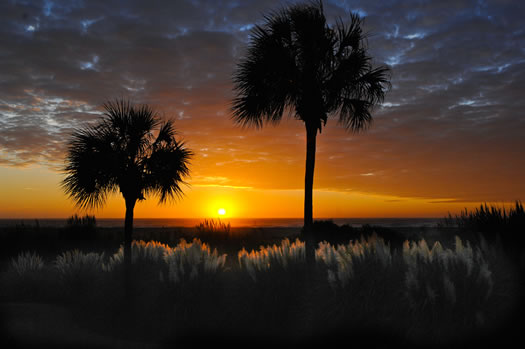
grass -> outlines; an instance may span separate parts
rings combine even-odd
[[[424,239],[404,242],[402,248],[394,247],[375,233],[340,245],[322,241],[316,252],[316,264],[310,267],[305,263],[303,242],[284,239],[278,243],[251,250],[241,249],[235,254],[226,256],[197,239],[190,242],[182,240],[175,246],[153,241],[133,241],[131,304],[125,301],[122,276],[122,247],[111,253],[68,250],[47,261],[34,253],[23,253],[11,260],[11,267],[1,274],[2,285],[1,298],[3,302],[29,301],[62,304],[75,314],[77,321],[97,332],[137,340],[153,340],[169,343],[198,335],[210,338],[247,336],[251,338],[300,341],[316,338],[327,338],[340,333],[357,338],[364,333],[374,332],[376,341],[381,335],[390,336],[405,343],[441,343],[460,338],[473,338],[496,329],[509,318],[512,308],[516,306],[519,283],[502,249],[492,243],[474,244],[457,237],[453,246],[444,246],[438,242],[429,247]]]
[[[494,205],[483,204],[473,210],[469,211],[466,209],[459,214],[454,216],[450,214],[442,221],[441,225],[445,227],[457,227],[460,234],[473,233],[478,237],[493,244],[501,244],[508,254],[521,268],[525,268],[525,211],[521,202],[518,200],[509,208],[501,207]]]

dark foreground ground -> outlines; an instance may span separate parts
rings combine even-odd
[[[228,254],[227,265],[230,272],[220,279],[209,280],[189,292],[155,287],[155,282],[140,277],[142,271],[136,270],[137,281],[127,303],[121,280],[106,280],[85,286],[86,294],[81,290],[73,297],[68,297],[54,284],[48,282],[46,296],[35,300],[26,295],[0,292],[1,339],[9,347],[149,348],[187,346],[207,347],[224,345],[250,347],[318,345],[324,347],[334,346],[401,347],[473,347],[477,345],[500,347],[513,340],[515,344],[523,343],[523,274],[518,263],[505,258],[499,262],[495,272],[504,271],[495,286],[496,293],[502,295],[492,307],[499,318],[494,326],[463,335],[462,324],[458,322],[458,336],[454,337],[454,321],[446,328],[447,340],[442,342],[437,332],[418,334],[418,321],[425,322],[429,319],[417,317],[401,308],[402,303],[396,301],[403,296],[399,285],[385,281],[376,275],[370,275],[382,297],[386,297],[388,306],[360,304],[355,299],[368,299],[357,291],[352,294],[355,313],[336,314],[332,309],[345,309],[345,297],[333,296],[329,288],[323,289],[317,279],[325,278],[325,274],[298,271],[290,280],[283,278],[271,283],[253,283],[235,271],[238,266],[236,256],[240,248],[257,249],[262,245],[279,244],[283,238],[294,240],[300,236],[300,228],[232,228],[230,232],[197,234],[193,228],[145,228],[134,230],[134,240],[155,240],[175,246],[182,237],[188,241],[196,236],[220,252]],[[60,253],[73,249],[79,249],[88,252],[104,252],[108,255],[115,253],[121,244],[122,228],[99,228],[93,232],[74,232],[63,229],[19,227],[0,231],[0,273],[5,276],[10,260],[23,251],[35,251],[49,263]],[[417,240],[423,238],[430,244],[438,240],[445,246],[453,243],[457,230],[440,228],[398,228],[394,230],[375,228],[389,238],[393,247],[400,247],[404,239]],[[345,243],[349,237],[332,233],[319,236],[319,240],[328,240],[334,243]],[[407,338],[405,329],[401,330],[392,325],[397,322],[402,326],[408,325],[412,334]],[[3,290],[11,288],[8,278],[2,277],[0,286]],[[169,315],[174,308],[178,314],[190,314],[174,318]],[[407,316],[396,320],[388,317],[395,313]],[[474,240],[476,236],[462,236],[462,239]]]

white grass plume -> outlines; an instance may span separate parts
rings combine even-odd
[[[30,272],[39,271],[43,269],[44,263],[42,257],[35,253],[25,252],[19,254],[16,259],[12,258],[9,269],[15,272],[20,276],[24,275],[25,273]]]
[[[280,245],[265,246],[261,246],[258,251],[253,250],[249,252],[243,248],[242,250],[238,252],[238,259],[240,267],[246,270],[252,279],[255,281],[257,280],[256,273],[267,271],[273,267],[279,267],[286,270],[292,265],[301,264],[305,262],[305,243],[297,239],[292,244],[288,238],[282,240]]]

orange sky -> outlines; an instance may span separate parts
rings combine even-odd
[[[260,130],[239,128],[231,122],[229,107],[232,97],[232,75],[249,42],[250,29],[264,19],[263,14],[281,7],[281,0],[245,2],[234,1],[198,3],[172,0],[161,7],[146,6],[143,1],[121,3],[107,2],[56,3],[51,7],[44,2],[0,2],[0,27],[3,53],[0,58],[0,218],[28,218],[67,217],[78,212],[59,186],[67,141],[74,129],[99,118],[103,102],[122,97],[152,106],[163,118],[173,118],[178,134],[195,154],[190,168],[192,176],[183,200],[159,207],[154,197],[136,206],[135,217],[215,217],[219,208],[227,209],[226,217],[302,217],[305,150],[305,129],[300,121],[285,119],[277,127],[267,126]],[[314,184],[314,217],[440,217],[483,202],[502,204],[525,198],[525,98],[525,69],[522,19],[511,2],[477,2],[437,1],[421,4],[326,0],[324,7],[329,24],[339,17],[346,21],[351,10],[366,17],[364,31],[371,34],[368,43],[374,66],[387,64],[392,70],[392,89],[387,93],[384,103],[372,112],[374,122],[369,130],[357,135],[346,132],[331,118],[318,138]],[[103,209],[93,212],[98,218],[124,217],[124,201],[116,195]]]
[[[261,165],[260,176],[257,175],[257,167],[248,171],[241,165],[241,169],[236,176],[234,165],[216,165],[217,171],[206,176],[197,174],[185,191],[186,195],[182,200],[158,206],[156,198],[149,198],[145,201],[138,203],[135,209],[135,218],[197,218],[218,217],[217,211],[223,207],[226,211],[224,218],[302,217],[303,201],[303,189],[267,188],[256,186],[261,177],[283,176],[288,181],[293,182],[295,176],[300,183],[303,175],[301,166],[287,168],[283,171],[269,164]],[[0,176],[3,182],[0,193],[0,218],[59,218],[68,217],[75,213],[87,213],[94,214],[99,218],[112,218],[124,216],[123,198],[115,194],[101,210],[79,211],[60,189],[59,185],[62,175],[48,168],[40,166],[30,166],[26,168],[0,167]],[[319,218],[373,217],[443,217],[449,212],[458,212],[465,207],[472,207],[479,202],[446,202],[454,198],[443,198],[439,200],[431,198],[415,198],[375,194],[349,190],[338,190],[316,186],[314,193],[314,217]],[[194,166],[197,167],[200,161],[207,162],[201,157],[196,157]],[[321,168],[318,172],[318,177],[329,174]],[[241,186],[245,175],[249,185]]]

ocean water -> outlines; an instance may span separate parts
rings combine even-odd
[[[387,227],[435,227],[442,218],[336,218],[332,219],[328,218],[317,219],[320,220],[330,220],[339,225],[347,224],[356,227],[360,227],[365,224]],[[230,223],[232,227],[303,227],[303,218],[225,218],[221,220],[226,223]],[[197,218],[134,218],[134,227],[141,228],[168,227],[193,227],[205,220]],[[13,227],[18,225],[33,226],[39,225],[41,227],[62,227],[66,225],[66,219],[0,219],[0,227]],[[125,219],[97,218],[97,226],[102,227],[123,227]]]

